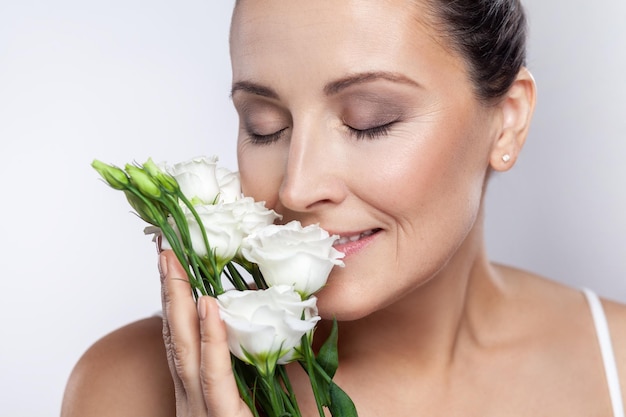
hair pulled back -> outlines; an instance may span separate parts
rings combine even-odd
[[[435,22],[442,25],[443,35],[449,45],[464,58],[468,66],[469,74],[479,98],[486,101],[499,98],[507,92],[526,60],[526,41],[527,25],[524,10],[519,0],[426,0]]]

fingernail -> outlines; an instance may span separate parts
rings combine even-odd
[[[159,268],[161,281],[163,281],[168,272],[167,259],[164,253],[159,254]]]
[[[158,236],[155,236],[154,240],[156,248],[157,254],[161,254],[162,252],[162,236],[160,235],[156,235]]]
[[[200,319],[200,320],[204,320],[207,316],[207,305],[205,297],[204,296],[199,298],[198,297],[197,305],[198,311],[198,315]]]

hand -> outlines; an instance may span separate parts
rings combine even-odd
[[[167,353],[167,357],[175,388],[177,417],[251,417],[252,413],[240,397],[232,371],[225,326],[220,318],[216,300],[210,297],[200,297],[196,306],[186,274],[172,251],[166,250],[161,253],[159,266],[162,284],[163,324],[163,335]]]

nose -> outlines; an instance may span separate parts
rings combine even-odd
[[[279,191],[280,204],[286,209],[291,211],[305,213],[341,203],[347,195],[347,188],[342,173],[342,150],[341,143],[328,132],[321,128],[312,128],[306,129],[302,126],[296,129],[295,123],[290,140],[288,156],[286,163],[285,173]]]

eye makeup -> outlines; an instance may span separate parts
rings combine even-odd
[[[233,101],[238,112],[240,120],[241,129],[251,143],[259,145],[268,145],[281,139],[285,132],[291,124],[291,120],[284,109],[271,100],[253,95],[245,95],[241,98],[233,97]]]
[[[381,138],[387,135],[394,124],[402,120],[405,111],[402,105],[395,100],[390,99],[388,95],[360,91],[352,94],[342,94],[341,100],[342,104],[341,118],[349,133],[357,139],[376,139]]]

